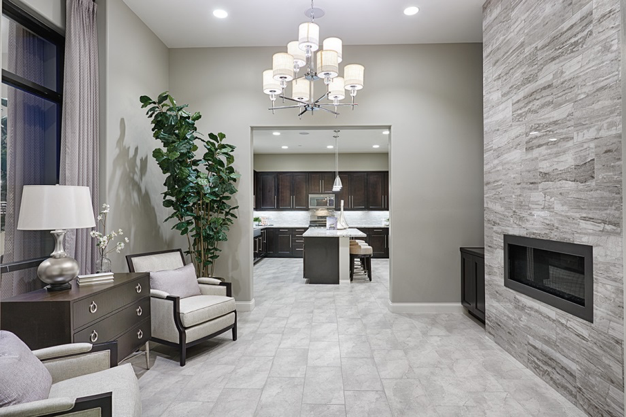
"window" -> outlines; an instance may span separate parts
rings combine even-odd
[[[11,290],[2,292],[3,299],[14,293],[31,290],[37,287],[35,267],[52,252],[54,244],[49,231],[16,231],[23,185],[58,184],[61,128],[64,46],[64,37],[37,19],[23,11],[10,2],[3,0],[2,28],[2,80],[0,108],[1,112],[0,169],[0,268],[3,290],[7,290],[7,280],[11,282]]]

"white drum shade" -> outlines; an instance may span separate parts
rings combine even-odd
[[[281,93],[282,89],[279,82],[273,78],[273,69],[268,69],[263,72],[263,92],[266,94],[276,94]]]
[[[273,75],[274,79],[279,80],[289,81],[293,80],[294,76],[294,57],[286,53],[277,53],[273,55]]]
[[[294,59],[294,63],[301,68],[306,65],[306,55],[304,51],[299,48],[299,41],[293,41],[289,42],[287,46],[288,54],[292,55]]]
[[[328,98],[332,100],[343,100],[345,97],[345,88],[344,79],[341,77],[336,77],[331,80],[328,89],[329,93]]]
[[[340,38],[334,37],[329,37],[331,38],[327,38],[323,41],[323,45],[322,49],[325,50],[333,50],[337,52],[338,56],[338,63],[342,63],[342,41]]]
[[[345,90],[359,90],[363,88],[364,76],[364,67],[359,64],[351,64],[345,66],[344,70],[344,74]]]
[[[292,98],[302,101],[309,102],[312,92],[311,91],[311,85],[310,81],[304,78],[300,78],[293,81],[292,86]]]
[[[62,230],[95,227],[94,209],[92,204],[91,195],[89,187],[81,186],[39,185],[24,185],[17,228],[17,230]]]
[[[319,27],[317,24],[310,22],[304,22],[299,27],[299,48],[304,51],[306,51],[307,47],[311,47],[311,51],[317,51],[319,48]]]
[[[337,76],[339,71],[338,64],[338,55],[336,51],[326,50],[322,50],[317,53],[317,73],[319,77],[326,78],[333,78]]]

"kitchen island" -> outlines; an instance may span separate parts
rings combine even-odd
[[[304,241],[304,260],[303,277],[309,280],[309,284],[339,284],[342,280],[349,281],[350,267],[350,238],[366,238],[366,234],[357,229],[335,230],[327,230],[321,227],[317,228],[313,227],[308,229],[303,235]]]

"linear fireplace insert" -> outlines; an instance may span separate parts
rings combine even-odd
[[[505,287],[512,289],[593,323],[593,250],[592,246],[509,235],[504,235],[504,281]]]

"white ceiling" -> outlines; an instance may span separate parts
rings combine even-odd
[[[322,129],[310,130],[306,129],[288,130],[282,128],[273,130],[253,130],[253,148],[255,154],[291,154],[314,153],[318,154],[329,153],[334,153],[335,149],[328,149],[327,145],[335,145],[334,133],[333,129]],[[381,134],[385,129],[342,129],[339,133],[339,153],[388,153],[389,147],[389,135]],[[281,136],[275,136],[272,132],[280,132]],[[379,145],[379,148],[373,148],[373,145]],[[288,146],[288,149],[282,149],[282,146]],[[303,136],[301,132],[309,133]]]
[[[308,20],[303,14],[310,6],[310,1],[306,0],[123,0],[169,48],[200,47],[281,46],[297,38],[298,24]],[[450,43],[482,42],[482,0],[315,0],[315,7],[324,10],[325,16],[315,20],[320,26],[320,39],[334,36],[340,37],[346,45]],[[414,16],[405,16],[402,11],[409,6],[419,6],[420,12]],[[216,9],[226,10],[230,15],[224,19],[217,19],[211,13]]]

